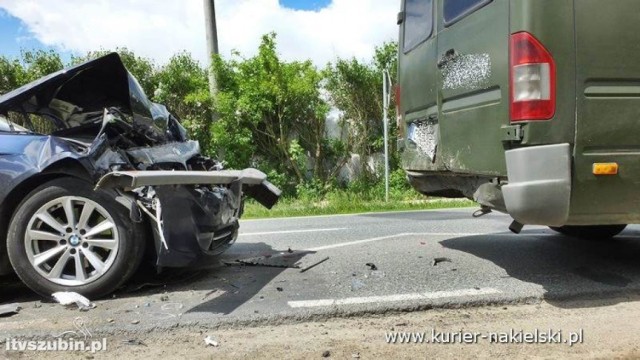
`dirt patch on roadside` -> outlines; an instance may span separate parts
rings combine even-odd
[[[95,354],[59,353],[7,352],[2,345],[0,358],[94,359],[107,358],[130,358],[251,359],[257,358],[296,359],[330,358],[349,359],[372,359],[479,358],[613,358],[630,359],[640,357],[640,344],[636,341],[640,330],[640,302],[634,301],[608,305],[592,302],[568,303],[561,308],[548,304],[449,310],[437,310],[396,315],[331,320],[319,322],[210,331],[195,329],[182,329],[108,338],[109,351]],[[490,343],[491,334],[510,333],[513,329],[515,336],[521,331],[533,333],[537,328],[540,334],[550,331],[561,332],[563,340],[568,340],[572,334],[582,334],[582,342],[570,346],[566,343]],[[433,330],[438,334],[475,333],[481,334],[475,342],[463,344],[459,339],[454,343],[389,344],[385,338],[390,334],[422,332],[431,343]],[[219,346],[205,345],[205,339],[209,335]],[[482,335],[490,335],[485,340]]]

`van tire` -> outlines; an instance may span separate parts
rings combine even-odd
[[[627,225],[600,225],[578,226],[567,225],[560,227],[549,227],[553,230],[562,234],[573,237],[590,240],[607,240],[619,234],[625,229]]]

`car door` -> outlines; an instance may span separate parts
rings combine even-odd
[[[506,175],[504,148],[502,144],[502,127],[509,124],[509,0],[438,0],[439,5],[437,52],[438,92],[440,135],[441,160],[447,169],[453,172],[495,176]]]

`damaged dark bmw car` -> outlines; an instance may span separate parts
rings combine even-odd
[[[0,97],[0,274],[15,272],[31,290],[46,296],[59,291],[73,291],[91,297],[100,297],[115,291],[138,269],[146,253],[152,253],[157,268],[194,266],[207,261],[225,251],[238,237],[238,221],[242,214],[245,196],[251,197],[268,208],[273,207],[280,197],[280,190],[267,181],[265,174],[255,169],[223,170],[219,162],[202,155],[197,141],[190,140],[183,126],[165,107],[149,100],[134,77],[128,72],[117,54],[113,54],[52,74]]]

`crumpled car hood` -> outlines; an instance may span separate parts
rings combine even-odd
[[[0,114],[5,114],[9,111],[15,111],[47,115],[54,120],[54,124],[57,130],[69,129],[82,125],[82,118],[76,115],[102,111],[104,108],[116,107],[131,115],[131,126],[155,143],[161,144],[173,140],[168,132],[168,120],[171,115],[163,105],[151,102],[147,97],[135,78],[128,72],[117,53],[112,53],[100,58],[53,73],[5,94],[0,96]]]

